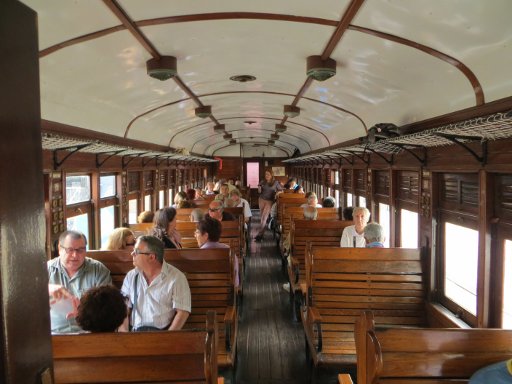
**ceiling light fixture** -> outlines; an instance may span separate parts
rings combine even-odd
[[[307,76],[312,78],[318,81],[324,81],[328,79],[336,74],[336,61],[330,58],[325,59],[327,60],[322,60],[321,56],[309,56],[307,59]]]
[[[197,107],[195,110],[195,115],[200,118],[206,118],[210,116],[211,116],[212,112],[211,110],[211,106],[200,106],[202,107]]]
[[[237,143],[236,139],[233,139],[229,141],[229,144],[233,145]]]
[[[167,80],[177,75],[177,62],[176,57],[170,56],[162,56],[159,60],[154,58],[147,61],[146,64],[147,70],[147,74],[152,77],[161,81]]]
[[[278,140],[279,138],[279,134],[275,133],[274,133],[270,135],[270,138],[273,140]]]
[[[285,132],[287,128],[286,125],[282,124],[276,124],[275,127],[276,132]]]
[[[296,106],[290,105],[285,105],[284,108],[284,115],[290,118],[292,118],[297,117],[300,113],[300,108]]]
[[[219,124],[212,127],[214,128],[214,132],[221,132],[225,131],[225,124]]]
[[[223,138],[227,140],[228,139],[232,139],[232,134],[228,133],[225,133],[223,136]]]
[[[268,144],[272,145],[275,144],[275,141],[270,139],[268,140]]]

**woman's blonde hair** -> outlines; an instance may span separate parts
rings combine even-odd
[[[126,249],[127,245],[126,240],[131,236],[135,238],[134,233],[128,228],[124,227],[120,227],[113,230],[108,239],[103,249],[108,250],[121,250]],[[129,245],[134,245],[133,243]]]

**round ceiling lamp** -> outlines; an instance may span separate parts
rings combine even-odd
[[[212,113],[211,106],[200,106],[202,107],[197,107],[195,110],[195,115],[200,118],[206,118],[210,116],[211,116]]]
[[[328,79],[336,74],[336,61],[330,58],[325,59],[327,60],[322,60],[321,56],[309,56],[307,59],[307,76],[312,78],[318,81],[324,81]]]
[[[292,118],[297,117],[300,113],[300,108],[296,106],[289,105],[285,105],[284,108],[284,115],[290,118]]]
[[[170,56],[163,56],[158,60],[154,58],[146,61],[147,74],[152,77],[161,81],[164,81],[177,75],[177,62],[176,57]]]

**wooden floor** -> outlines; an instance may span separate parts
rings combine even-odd
[[[251,241],[251,254],[247,259],[242,314],[239,325],[236,379],[237,384],[285,384],[292,383],[303,384],[311,382],[311,367],[305,356],[305,342],[302,325],[293,321],[289,300],[289,295],[281,286],[287,281],[281,270],[281,261],[276,243],[268,229],[261,244]],[[336,372],[318,372],[316,383],[323,384],[337,383]],[[257,211],[253,211],[252,239],[259,228]]]

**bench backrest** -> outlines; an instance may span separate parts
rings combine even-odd
[[[52,335],[55,383],[59,384],[70,383],[163,383],[179,383],[188,382],[217,384],[217,326],[214,312],[209,312],[207,319],[207,324],[192,330],[128,333],[89,333],[70,335]]]
[[[282,225],[285,211],[287,207],[298,207],[303,204],[308,202],[304,197],[304,195],[300,194],[280,194],[277,203],[277,222]]]
[[[305,257],[307,245],[317,247],[335,247],[339,246],[341,236],[345,227],[353,224],[353,221],[327,220],[313,220],[296,219],[292,221],[291,234],[291,254],[299,264],[301,273],[305,271]]]
[[[139,223],[135,224],[129,224],[129,228],[131,229],[137,239],[138,236],[145,235],[149,234],[150,230],[153,228],[154,224],[152,223]]]
[[[283,213],[283,217],[282,224],[284,234],[288,233],[291,229],[293,220],[297,220],[304,219],[304,209],[299,206],[288,206]],[[317,208],[317,220],[339,220],[339,208]],[[353,223],[349,224],[352,225]]]
[[[420,249],[392,248],[323,248],[313,247],[308,252],[306,259],[306,278],[308,294],[308,305],[314,305],[321,314],[328,313],[329,322],[339,324],[341,328],[352,331],[354,323],[362,310],[374,310],[378,325],[422,326],[426,324],[425,302],[426,294]]]
[[[375,329],[374,315],[370,310],[363,313],[356,323],[355,332],[357,356],[357,384],[370,384],[398,382],[405,384],[419,383],[440,384],[467,383],[471,375],[477,370],[485,366],[512,358],[512,330],[490,329],[397,328]]]

